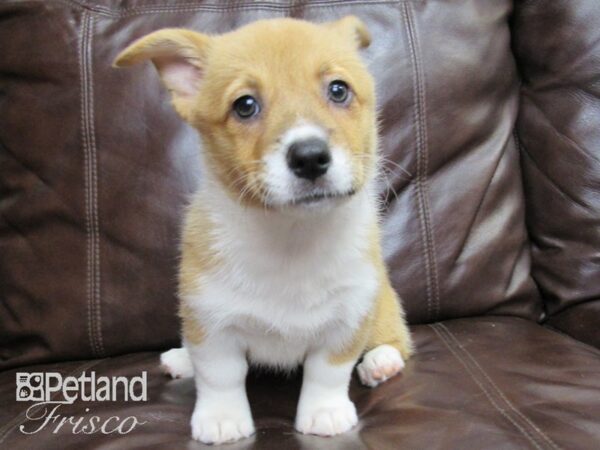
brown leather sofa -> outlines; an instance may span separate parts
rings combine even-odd
[[[184,205],[202,173],[197,156],[198,138],[174,113],[151,65],[116,71],[110,65],[116,53],[135,38],[162,27],[181,26],[208,32],[222,32],[259,18],[287,16],[323,21],[354,13],[366,22],[374,39],[364,56],[377,80],[381,117],[381,149],[387,163],[380,185],[384,209],[384,248],[394,285],[403,298],[418,349],[402,375],[373,390],[352,382],[351,395],[359,410],[360,427],[348,434],[328,439],[299,435],[292,429],[300,378],[253,372],[247,383],[258,432],[255,437],[227,448],[312,449],[599,449],[600,445],[600,5],[599,0],[314,0],[310,1],[6,0],[0,2],[0,407],[0,449],[93,448],[201,448],[190,439],[189,421],[195,396],[192,380],[169,380],[158,371],[158,353],[178,343],[175,289],[178,231]],[[135,376],[148,371],[148,401],[87,402],[79,400],[61,407],[60,414],[73,420],[133,416],[146,423],[125,434],[76,433],[67,425],[54,433],[56,422],[33,434],[25,434],[40,424],[26,413],[30,403],[16,400],[16,372],[51,372],[75,375],[93,372],[98,376]]]

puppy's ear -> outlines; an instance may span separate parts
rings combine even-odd
[[[368,47],[371,42],[371,36],[365,24],[360,19],[355,16],[346,16],[341,19],[329,23],[328,26],[332,28],[344,36],[353,41],[358,49],[362,49]]]
[[[177,112],[186,120],[191,120],[193,105],[199,90],[203,74],[203,68],[210,37],[190,30],[180,29],[164,29],[145,36],[136,41],[120,53],[116,58],[113,64],[114,67],[127,67],[150,59],[158,71],[164,84],[172,95],[172,102]]]

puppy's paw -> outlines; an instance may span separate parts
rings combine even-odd
[[[175,348],[161,354],[160,358],[161,364],[160,368],[164,373],[169,375],[173,378],[188,378],[193,376],[194,372],[189,353],[186,348]]]
[[[219,411],[212,414],[201,410],[195,410],[191,420],[192,436],[194,439],[206,444],[219,444],[233,442],[252,435],[255,431],[250,411],[243,411],[232,409],[228,411]]]
[[[295,428],[300,432],[304,434],[312,434],[322,436],[333,436],[348,431],[356,425],[358,421],[356,410],[354,405],[351,401],[347,400],[338,405],[312,408],[307,408],[297,415]]]
[[[399,351],[392,346],[386,344],[376,347],[365,354],[361,362],[357,367],[357,372],[362,383],[367,386],[374,387],[399,373],[404,367],[404,361]]]

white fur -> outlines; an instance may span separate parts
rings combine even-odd
[[[280,140],[280,146],[285,150],[293,143],[297,141],[306,140],[312,138],[319,138],[324,140],[328,140],[327,132],[320,126],[302,120],[297,122],[295,126],[290,127],[284,134]]]
[[[192,206],[200,208],[210,216],[213,248],[217,255],[218,265],[198,275],[196,293],[183,299],[203,328],[204,338],[200,345],[187,345],[162,359],[171,374],[189,373],[189,362],[183,352],[187,351],[193,367],[198,396],[191,424],[194,438],[206,443],[230,442],[252,434],[254,430],[245,391],[245,379],[248,363],[288,369],[304,363],[304,379],[295,428],[304,433],[334,435],[352,428],[357,422],[356,411],[348,396],[348,385],[355,361],[335,365],[329,362],[328,356],[342,351],[349,345],[362,321],[372,306],[378,289],[377,271],[369,256],[370,234],[377,218],[374,198],[368,186],[351,197],[322,200],[317,205],[271,209],[244,207],[208,175]],[[348,170],[338,160],[341,180]],[[304,128],[293,133],[291,139],[312,129]],[[298,192],[288,191],[286,195],[295,196]],[[332,170],[336,165],[335,155]]]
[[[173,378],[188,378],[193,376],[194,372],[193,366],[187,349],[183,348],[175,348],[161,354],[160,359],[162,370]]]
[[[244,348],[237,335],[226,330],[208,336],[204,344],[197,346],[187,346],[194,368],[197,397],[191,421],[192,435],[194,439],[210,444],[218,444],[235,441],[254,434],[254,427],[245,388],[245,381],[248,365],[244,352]]]
[[[394,347],[386,344],[383,344],[371,350],[365,354],[361,362],[357,367],[357,372],[362,383],[370,387],[374,387],[390,378],[400,372],[403,368],[405,364],[400,352]]]
[[[327,173],[313,182],[296,177],[289,169],[287,165],[287,152],[292,143],[312,138],[328,140],[327,132],[321,127],[301,121],[284,133],[273,151],[267,152],[263,159],[264,163],[263,183],[267,186],[268,194],[267,201],[273,205],[278,206],[286,205],[303,196],[326,193],[342,195],[351,191],[353,182],[352,166],[348,153],[343,149],[335,146],[330,149],[331,155],[331,164]]]
[[[374,300],[378,285],[375,267],[368,257],[369,233],[376,217],[373,203],[366,189],[334,207],[315,211],[305,211],[299,219],[295,213],[241,207],[225,193],[211,185],[209,194],[200,196],[203,207],[209,210],[213,224],[213,237],[220,264],[211,271],[198,275],[198,295],[186,298],[207,334],[227,329],[240,335],[247,344],[250,359],[255,363],[283,367],[296,367],[311,348],[328,346],[332,352],[342,350],[351,338]]]
[[[358,420],[355,407],[348,397],[348,385],[355,361],[333,366],[328,360],[328,355],[326,351],[318,351],[308,355],[304,363],[304,378],[296,416],[296,429],[305,434],[314,434],[324,436],[330,436],[346,432],[356,425]]]

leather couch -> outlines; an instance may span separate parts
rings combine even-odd
[[[287,16],[323,21],[354,13],[365,21],[375,39],[363,55],[376,77],[381,119],[381,151],[386,160],[379,187],[382,200],[384,252],[395,287],[403,299],[418,349],[402,375],[373,390],[352,382],[351,395],[359,410],[360,426],[350,433],[330,439],[299,435],[292,430],[300,378],[254,371],[247,382],[257,435],[228,448],[289,449],[599,449],[600,445],[600,5],[597,0],[315,0],[309,1],[3,0],[0,11],[0,449],[91,448],[202,448],[190,438],[189,422],[195,395],[192,380],[169,380],[158,371],[158,354],[179,343],[175,291],[178,233],[185,201],[202,175],[196,134],[175,116],[150,64],[123,71],[110,68],[114,56],[135,38],[163,27],[182,26],[216,34],[260,18]],[[64,375],[135,376],[147,371],[147,401],[86,402],[81,399],[61,407],[60,414],[73,420],[133,416],[146,423],[127,433],[75,433],[69,425],[26,434],[37,423],[27,416],[30,403],[15,400],[17,372],[57,372]]]

